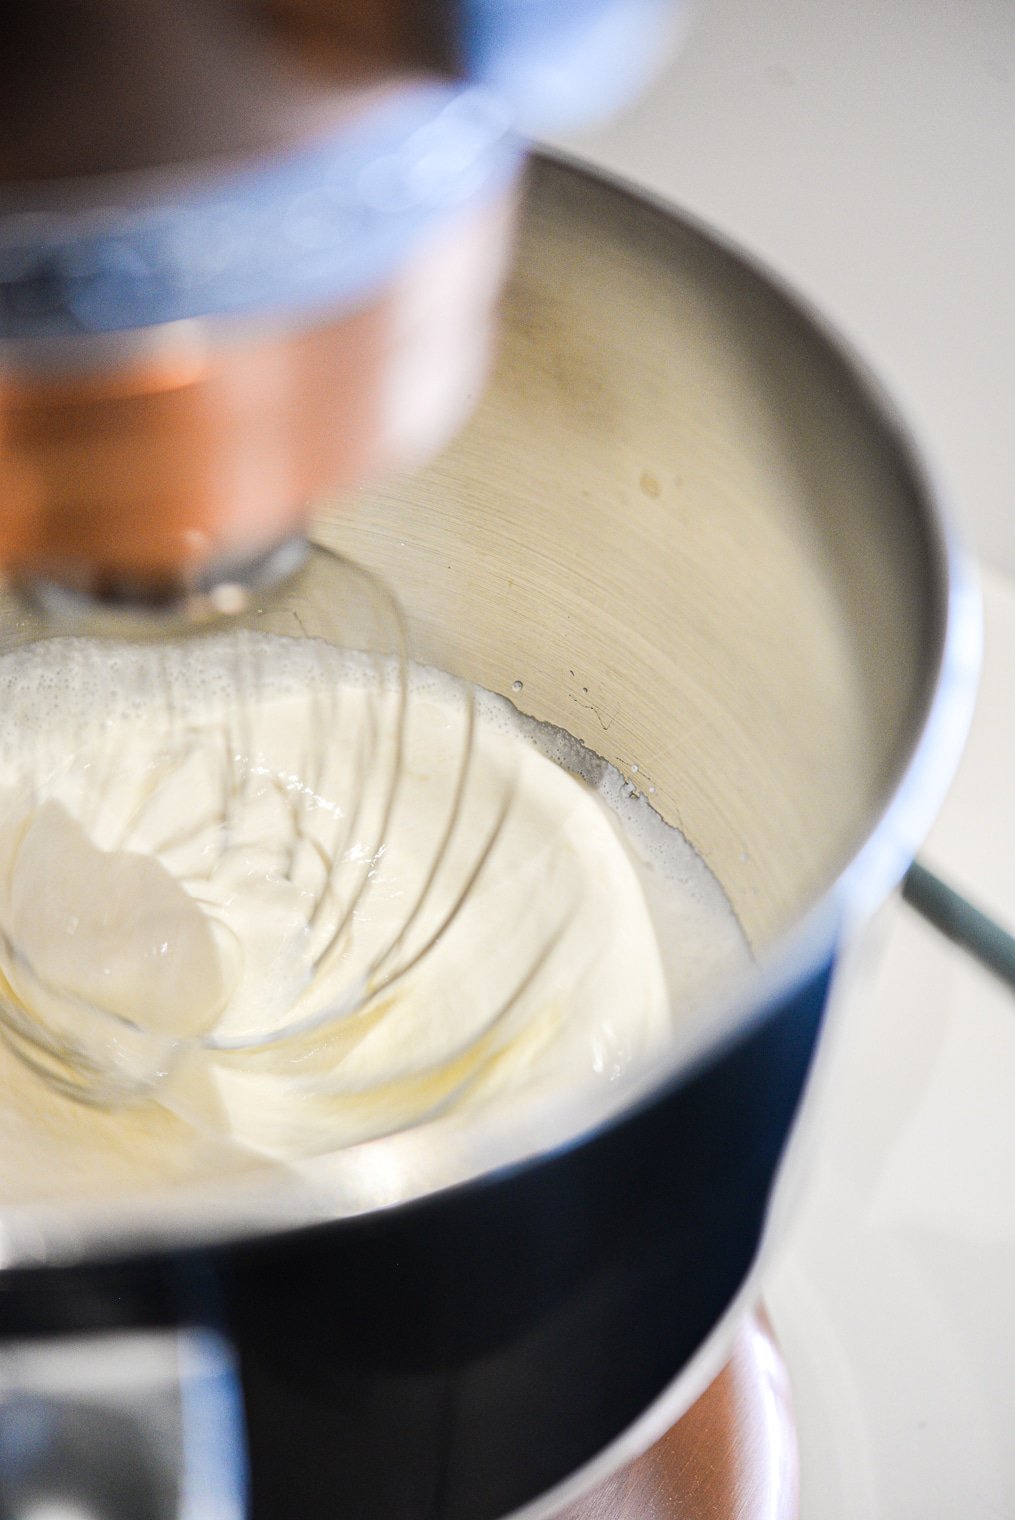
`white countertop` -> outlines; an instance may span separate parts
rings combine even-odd
[[[866,978],[851,987],[841,1008],[803,1201],[764,1289],[790,1367],[801,1447],[803,1520],[994,1520],[1015,1515],[1015,1316],[1010,1309],[1015,1260],[1015,996],[903,907],[898,908]],[[1015,764],[1015,580],[994,570],[984,576],[987,642],[980,698],[963,765],[924,852],[924,859],[1011,924],[1015,899],[1015,812],[1008,797]]]
[[[897,397],[936,459],[981,555],[1015,570],[1015,5],[1006,0],[697,0],[685,44],[654,88],[627,116],[597,134],[565,145],[691,209],[776,268],[821,308],[861,350]]]
[[[1015,3],[995,0],[699,0],[696,23],[680,55],[638,108],[597,137],[564,145],[693,210],[775,268],[836,322],[893,391],[939,471],[980,557],[1015,572]],[[1015,1316],[1009,1306],[1015,1275],[1015,998],[903,907],[890,919],[875,976],[848,993],[830,1073],[817,1160],[788,1240],[768,1279],[766,1297],[788,1358],[797,1406],[802,1466],[802,1520],[990,1520],[1015,1515]],[[1012,927],[1015,913],[1015,579],[994,568],[984,572],[987,624],[983,683],[967,755],[922,858]]]

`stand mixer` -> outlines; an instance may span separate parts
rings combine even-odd
[[[419,465],[441,447],[470,410],[484,384],[521,191],[525,133],[584,124],[625,101],[656,62],[674,7],[656,0],[454,4],[449,0],[394,0],[366,8],[345,0],[173,0],[50,0],[11,11],[0,63],[0,559],[22,637],[111,629],[147,641],[241,614],[304,577],[315,498]],[[58,1090],[116,1106],[116,1070],[90,1065],[87,1026],[96,1009],[70,1008],[70,1036],[41,1043],[32,1024],[6,1029],[22,1059]],[[348,607],[340,631],[362,633],[363,575],[337,561],[317,569]],[[386,612],[392,648],[399,638],[396,608]],[[67,1065],[66,1037],[79,1058]]]
[[[765,970],[713,1004],[697,1036],[602,1093],[511,1113],[502,1125],[436,1124],[283,1166],[93,1199],[66,1195],[0,1207],[0,1504],[19,1516],[80,1500],[80,1459],[109,1497],[89,1512],[241,1516],[247,1479],[254,1520],[347,1513],[369,1520],[539,1520],[581,1497],[674,1424],[734,1354],[719,1404],[738,1409],[735,1331],[755,1302],[777,1185],[815,1053],[841,936],[900,878],[940,797],[967,710],[974,613],[946,528],[905,432],[834,340],[763,273],[675,213],[561,162],[536,161],[522,220],[523,135],[575,126],[628,99],[661,55],[671,9],[657,0],[291,0],[55,0],[23,2],[5,19],[0,61],[0,562],[12,595],[0,598],[0,642],[9,647],[66,633],[130,638],[159,661],[164,639],[230,636],[261,615],[298,618],[302,585],[329,549],[321,632],[331,637],[353,566],[397,589],[420,663],[519,705],[630,781],[711,869]],[[498,371],[466,433],[435,457],[478,399],[517,230]],[[747,1332],[762,1414],[785,1390],[767,1334]],[[762,1484],[759,1508],[793,1513],[792,1437],[786,1436],[778,1510]],[[314,519],[325,488],[340,502]]]

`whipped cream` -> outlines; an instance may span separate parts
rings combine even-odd
[[[88,1106],[53,1091],[0,1041],[0,1201],[114,1190],[201,1175],[259,1157],[283,1159],[340,1147],[449,1112],[508,1101],[521,1087],[556,1094],[580,1084],[609,1083],[665,1045],[711,979],[747,959],[743,938],[721,891],[694,852],[611,769],[561,734],[522,717],[511,704],[420,667],[399,673],[314,640],[230,636],[152,649],[59,638],[0,659],[0,998],[47,1041],[75,1045],[132,1100],[114,1108]]]

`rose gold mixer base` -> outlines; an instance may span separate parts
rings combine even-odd
[[[558,1520],[763,1520],[798,1520],[797,1447],[787,1372],[770,1326],[762,1313],[748,1318],[737,1336],[729,1363],[684,1417],[644,1455],[577,1503],[560,1512]]]

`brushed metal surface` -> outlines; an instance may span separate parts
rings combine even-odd
[[[643,1455],[580,1500],[558,1512],[557,1520],[797,1520],[799,1509],[798,1457],[789,1376],[770,1325],[763,1313],[747,1316],[735,1339],[728,1364],[675,1426]]]
[[[508,292],[499,366],[478,414],[433,467],[363,499],[354,513],[324,508],[320,536],[384,573],[408,607],[420,656],[511,696],[526,711],[565,728],[652,792],[653,806],[684,830],[722,882],[752,942],[763,948],[830,886],[885,806],[924,720],[945,633],[944,549],[920,501],[919,471],[873,395],[797,309],[784,305],[757,273],[673,214],[557,164],[535,170],[513,279]]]

